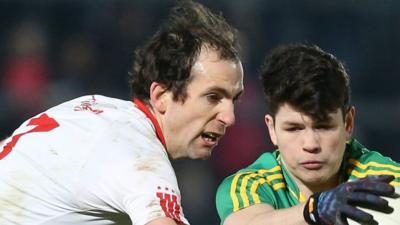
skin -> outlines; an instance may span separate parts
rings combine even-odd
[[[191,73],[192,78],[187,87],[187,98],[183,101],[174,101],[172,92],[168,90],[161,84],[154,82],[150,88],[150,101],[152,110],[160,125],[166,141],[167,151],[170,157],[174,159],[178,158],[187,157],[192,159],[203,158],[208,158],[211,154],[213,148],[217,145],[220,138],[225,134],[227,128],[235,123],[234,104],[243,91],[243,69],[240,61],[221,60],[217,52],[211,48],[203,47],[196,61],[193,66]],[[164,217],[151,221],[145,225],[178,225],[175,221],[169,218]],[[217,138],[213,140],[204,137],[203,133],[210,133],[214,133]]]
[[[192,69],[191,73],[192,79],[187,87],[187,98],[183,101],[174,101],[172,92],[165,89],[161,84],[153,83],[151,87],[151,102],[156,115],[166,140],[167,150],[171,158],[175,159],[185,157],[196,159],[200,158],[204,159],[210,156],[213,148],[217,145],[219,140],[226,133],[226,128],[234,124],[235,120],[234,109],[234,104],[241,94],[243,90],[243,69],[240,61],[238,62],[220,59],[218,53],[212,48],[203,47]],[[204,133],[211,133],[215,134],[215,141],[204,137]]]
[[[354,124],[355,110],[352,106],[343,118],[341,109],[333,113],[329,114],[329,120],[322,123],[316,123],[309,117],[303,113],[297,111],[288,104],[282,104],[274,118],[270,115],[265,115],[265,121],[268,128],[272,143],[277,146],[281,154],[283,163],[295,181],[304,197],[308,198],[312,193],[327,190],[336,186],[339,183],[338,172],[345,149],[345,144],[351,137]],[[290,225],[306,225],[303,216],[304,203],[300,203],[294,207],[276,210],[271,206],[267,204],[257,204],[238,211],[228,216],[223,225],[239,225],[243,224],[250,225],[279,225],[283,224]]]
[[[353,128],[354,114],[354,108],[351,108],[343,120],[342,110],[338,109],[334,113],[330,113],[327,121],[316,123],[308,116],[297,111],[288,104],[284,104],[280,108],[274,119],[271,115],[266,115],[265,120],[270,133],[271,141],[279,148],[284,164],[295,180],[301,192],[307,196],[312,193],[328,189],[336,186],[339,182],[338,172],[341,164],[345,149],[346,141],[350,140]]]
[[[183,225],[182,223],[178,224],[173,220],[169,218],[165,217],[164,218],[156,219],[146,224],[147,225]]]

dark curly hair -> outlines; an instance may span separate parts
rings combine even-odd
[[[308,46],[301,44],[290,44],[281,46],[273,50],[266,59],[261,71],[261,77],[267,102],[271,114],[274,118],[280,106],[286,103],[293,107],[300,112],[304,113],[316,121],[322,121],[327,119],[329,113],[335,112],[339,107],[342,111],[344,116],[350,104],[350,82],[349,77],[342,63],[334,56],[324,51],[317,46]]]
[[[211,11],[200,4],[187,0],[180,0],[171,10],[166,21],[158,30],[147,42],[143,47],[136,49],[134,62],[130,77],[131,93],[133,98],[138,98],[146,102],[149,98],[149,90],[152,82],[158,82],[164,84],[168,90],[172,91],[174,100],[180,100],[184,101],[187,95],[186,88],[191,79],[191,70],[203,46],[208,47],[217,51],[221,59],[239,61],[238,50],[237,31],[227,23],[221,15],[213,14]]]

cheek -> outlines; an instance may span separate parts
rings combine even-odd
[[[171,122],[175,124],[175,127],[179,127],[182,132],[187,134],[189,135],[190,134],[199,132],[199,130],[203,128],[207,120],[209,112],[200,110],[200,109],[195,108],[191,108],[187,107],[189,108],[183,108],[177,113],[173,117]]]
[[[286,132],[282,132],[278,131],[276,134],[277,145],[279,148],[281,150],[285,152],[285,154],[290,155],[295,154],[301,149],[301,145],[298,138],[295,137],[297,136]]]
[[[333,133],[326,138],[326,145],[335,152],[339,153],[345,150],[342,149],[345,147],[346,141],[346,137],[344,133],[336,132],[334,133]]]
[[[342,160],[341,160],[343,156],[345,150],[346,144],[346,140],[345,136],[341,134],[339,135],[336,134],[331,137],[325,144],[327,150],[326,153],[329,157],[333,163],[336,162],[340,164]]]
[[[276,138],[277,146],[281,147],[279,148],[284,148],[286,146],[290,145],[290,140],[293,140],[295,137],[292,135],[284,131],[277,128],[273,130]]]
[[[188,109],[183,107],[179,105],[177,105],[168,112],[167,118],[168,124],[167,126],[171,129],[173,133],[178,134],[176,133],[187,132],[188,128],[192,127],[192,123],[190,123],[194,120],[193,115]]]
[[[278,142],[279,150],[284,160],[288,165],[292,165],[296,164],[298,158],[300,158],[301,151],[299,150],[299,146],[296,146],[296,144],[294,141],[290,141],[282,139],[282,137],[281,137]]]
[[[194,119],[200,115],[202,114],[201,109],[197,108],[192,104],[186,103],[183,105],[177,104],[172,107],[171,108],[170,115],[171,119],[176,121],[176,123],[189,123],[187,122]]]

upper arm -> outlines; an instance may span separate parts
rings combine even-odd
[[[81,188],[83,191],[80,201],[84,206],[99,205],[120,211],[128,214],[132,221],[132,224],[145,224],[155,219],[169,217],[173,220],[186,222],[181,205],[181,197],[180,192],[173,169],[168,160],[167,155],[163,153],[162,145],[157,142],[152,142],[147,139],[137,131],[129,129],[119,124],[112,124],[116,128],[105,133],[106,138],[100,138],[94,147],[96,154],[90,159],[92,163],[86,165],[80,176],[82,180]],[[91,171],[95,171],[95,176],[90,176],[94,173]]]

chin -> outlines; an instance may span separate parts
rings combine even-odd
[[[324,176],[316,176],[314,177],[310,177],[304,181],[306,182],[306,184],[311,186],[314,191],[314,192],[318,192],[322,191],[335,187],[337,184],[337,182],[330,181],[330,180],[328,177]]]
[[[197,159],[200,159],[205,160],[210,158],[211,156],[211,152],[207,152],[207,153],[202,154],[197,157]]]
[[[194,152],[194,154],[191,154],[190,157],[192,159],[202,159],[204,160],[210,158],[211,156],[212,149],[199,149],[199,150]]]
[[[322,181],[322,178],[319,176],[303,176],[301,178],[303,179],[301,179],[304,183],[313,184],[318,183]]]
[[[319,173],[314,172],[312,173],[307,174],[302,177],[304,182],[311,184],[316,184],[323,183],[327,180],[326,175]]]

